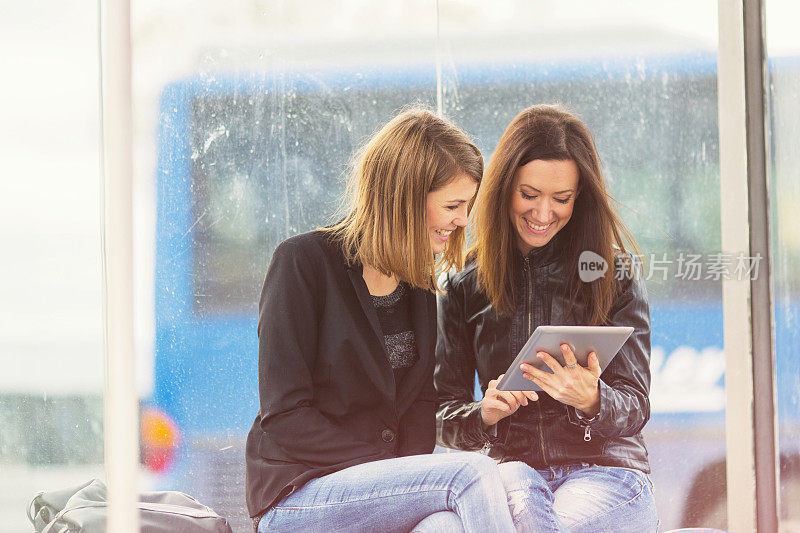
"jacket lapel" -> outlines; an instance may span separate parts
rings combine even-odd
[[[349,277],[362,309],[381,348],[381,352],[374,355],[369,361],[375,364],[376,373],[379,380],[378,384],[382,385],[381,390],[385,392],[387,398],[393,405],[395,397],[395,390],[394,375],[389,362],[385,342],[376,311],[362,274],[362,266],[354,265],[347,268]]]
[[[398,412],[401,416],[419,394],[421,389],[431,377],[427,374],[433,372],[430,363],[434,356],[432,348],[433,346],[432,337],[435,333],[435,300],[429,298],[429,294],[426,290],[416,289],[411,291],[411,303],[412,323],[419,360],[409,371],[404,378],[398,388],[397,397]]]
[[[428,292],[420,289],[410,290],[412,322],[419,360],[407,373],[399,386],[395,384],[393,371],[389,363],[383,334],[373,302],[363,278],[362,268],[359,264],[347,267],[349,277],[364,313],[383,351],[369,360],[375,363],[377,376],[390,405],[396,406],[396,413],[401,416],[419,394],[422,388],[430,378],[428,374],[432,373],[431,362],[434,356],[433,347],[435,332],[436,308],[435,299],[428,297]]]

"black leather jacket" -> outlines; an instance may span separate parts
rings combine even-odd
[[[528,294],[529,298],[518,298],[513,316],[497,316],[491,303],[477,288],[476,264],[470,263],[460,272],[444,276],[443,289],[447,292],[439,298],[435,382],[438,394],[437,439],[442,446],[465,450],[485,449],[494,458],[503,461],[521,460],[540,470],[551,466],[581,463],[632,468],[649,473],[648,455],[640,432],[650,416],[649,389],[650,325],[648,300],[642,276],[623,275],[622,262],[616,262],[614,275],[621,277],[621,290],[612,307],[608,325],[634,326],[634,332],[600,378],[600,412],[592,419],[540,391],[538,401],[530,403],[485,432],[481,427],[480,402],[473,401],[474,377],[476,369],[481,388],[485,392],[489,381],[504,373],[535,328],[540,325],[579,325],[580,321],[566,318],[567,303],[561,293],[564,268],[558,260],[554,239],[549,245],[532,251],[526,258],[516,253],[513,278],[516,293]]]

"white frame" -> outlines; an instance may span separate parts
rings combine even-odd
[[[774,371],[774,346],[769,235],[769,205],[766,160],[765,119],[766,115],[763,4],[762,0],[719,0],[718,106],[719,118],[722,250],[735,256],[763,257],[758,279],[731,279],[723,281],[723,313],[726,374],[727,509],[729,529],[735,533],[749,531],[777,533],[777,468]]]
[[[102,240],[104,295],[104,345],[106,377],[104,396],[105,463],[108,492],[108,510],[107,531],[118,533],[139,532],[139,518],[136,506],[139,470],[139,427],[138,398],[135,387],[133,318],[133,225],[132,196],[132,116],[130,0],[105,0],[100,3],[101,28],[102,128],[103,133],[102,158],[103,175]]]
[[[727,502],[728,524],[737,524],[737,531],[755,531],[755,479],[753,418],[752,343],[749,312],[750,306],[750,285],[748,280],[723,280],[723,318],[726,361],[726,435],[727,457]],[[730,253],[746,255],[749,251],[749,222],[745,215],[749,209],[747,190],[747,152],[744,73],[743,17],[742,0],[719,0],[718,98],[720,151],[720,170],[721,202],[722,249]]]

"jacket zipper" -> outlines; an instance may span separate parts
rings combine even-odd
[[[528,316],[528,320],[527,337],[531,336],[533,328],[532,297],[531,270],[529,259],[526,255],[525,263],[527,291],[526,308]],[[538,417],[537,426],[540,439],[539,440],[540,447],[542,454],[542,460],[549,469],[550,466],[547,460],[544,444],[543,425],[543,415],[541,405],[538,401],[537,403]]]
[[[586,424],[585,428],[584,437],[584,441],[588,442],[592,440],[591,433],[591,426]]]
[[[529,258],[526,256],[524,259],[525,264],[526,280],[527,295],[526,304],[526,311],[528,316],[527,337],[531,336],[532,330],[532,324],[531,301],[532,293],[531,286],[530,271],[530,267]]]

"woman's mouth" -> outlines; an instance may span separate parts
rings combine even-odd
[[[527,219],[523,218],[524,223],[529,231],[535,234],[542,234],[546,233],[555,222],[556,221],[546,224],[534,224],[528,221]]]
[[[442,242],[446,242],[448,239],[453,230],[449,230],[439,229],[433,231]]]

